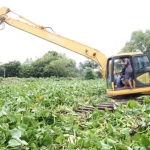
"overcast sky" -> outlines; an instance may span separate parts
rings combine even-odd
[[[97,49],[103,53],[108,57],[119,52],[126,42],[130,40],[131,35],[133,31],[150,29],[150,0],[0,0],[0,7],[8,7],[14,12],[25,17],[34,22],[40,25],[52,27],[56,34],[60,35]],[[25,32],[10,26],[6,24],[4,30],[0,30],[0,62],[4,63],[10,61],[17,60],[21,62],[25,61],[28,58],[38,58],[44,55],[47,51],[54,50],[60,53],[65,53],[67,57],[75,60],[78,62],[86,60],[87,59],[75,53],[58,46],[54,44],[29,34]],[[8,15],[16,19],[20,20],[18,17],[13,15],[10,12]]]

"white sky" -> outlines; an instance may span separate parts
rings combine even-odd
[[[56,34],[57,34],[76,41],[92,47],[99,50],[103,53],[108,57],[119,52],[126,42],[130,40],[131,35],[133,31],[141,30],[145,31],[145,30],[150,28],[150,1],[148,0],[0,0],[0,8],[4,6],[10,8],[14,12],[25,17],[34,22],[40,25],[52,27]],[[24,32],[6,24],[4,30],[0,30],[0,62],[5,63],[9,61],[17,60],[21,62],[25,61],[28,58],[33,58],[40,57],[44,55],[47,51],[52,50],[58,51],[60,53],[65,53],[67,57],[75,60],[78,62],[86,60],[86,58],[80,55],[65,49],[54,44]],[[7,14],[12,17],[11,13]],[[20,20],[19,18],[16,19]]]

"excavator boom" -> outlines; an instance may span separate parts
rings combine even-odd
[[[56,34],[48,31],[47,29],[42,26],[40,26],[33,22],[27,19],[22,16],[18,15],[18,16],[28,22],[26,23],[24,23],[20,21],[10,18],[6,15],[9,11],[10,12],[12,11],[8,8],[4,7],[1,9],[0,10],[0,24],[4,23],[3,22],[7,23],[7,24],[12,26],[29,33],[39,37],[43,39],[53,43],[70,50],[86,57],[91,59],[92,60],[100,66],[100,71],[104,79],[105,77],[106,67],[107,59],[105,55],[99,51],[93,48],[80,43],[74,41]],[[29,23],[31,24],[26,24]]]

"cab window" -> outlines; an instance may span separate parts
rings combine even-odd
[[[141,57],[134,57],[134,69],[137,70],[144,69],[144,65],[143,58]]]
[[[133,61],[134,65],[134,69],[137,70],[149,70],[150,68],[150,62],[148,57],[146,56],[138,56],[134,57],[134,63]]]
[[[145,57],[143,58],[145,62],[146,69],[148,69],[149,71],[150,67],[150,62],[148,57],[147,56],[143,56]]]

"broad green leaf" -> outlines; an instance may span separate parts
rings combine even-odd
[[[134,150],[140,150],[140,146],[136,146],[135,145]]]
[[[131,147],[127,146],[126,145],[127,149],[128,150],[133,150]]]
[[[106,139],[107,143],[108,144],[112,146],[117,142],[109,138],[108,138]]]
[[[150,140],[144,133],[141,137],[141,142],[144,147],[149,148],[150,148]]]
[[[0,117],[7,114],[7,112],[6,108],[2,107],[0,113]]]
[[[29,144],[25,141],[18,138],[16,138],[17,141],[21,143],[21,145],[27,145]]]
[[[150,105],[147,104],[145,107],[145,110],[149,112],[150,112]]]
[[[27,116],[25,116],[22,118],[22,122],[27,125],[30,126],[31,124],[31,118]]]
[[[98,148],[94,147],[90,150],[98,150],[96,149]]]
[[[11,147],[20,146],[22,144],[15,139],[11,139],[8,143],[9,146]]]
[[[9,118],[12,122],[16,122],[17,121],[17,117],[13,114],[12,113],[9,117]]]
[[[144,147],[141,147],[140,150],[148,150]]]
[[[24,131],[27,129],[27,126],[23,124],[20,124],[18,127],[19,130]]]
[[[31,148],[34,149],[32,150],[37,149],[37,147],[35,143],[31,143]]]
[[[79,125],[77,124],[74,125],[74,130],[77,131],[79,127]]]
[[[14,138],[20,138],[21,136],[21,131],[15,128],[15,129],[10,130],[11,136]]]
[[[134,139],[135,141],[139,141],[141,137],[141,134],[140,133],[136,133],[134,136]]]
[[[134,101],[135,100],[130,100],[129,102],[128,100],[127,106],[130,108],[135,108],[139,105],[138,102]]]
[[[120,130],[120,133],[127,135],[129,135],[130,128],[124,128]]]
[[[145,104],[150,104],[150,98],[146,97],[144,97],[144,100]]]
[[[109,122],[108,124],[108,129],[115,133],[116,131],[116,130]]]
[[[61,143],[62,143],[62,142],[64,138],[65,137],[61,135],[56,138],[56,142]]]
[[[43,139],[43,144],[46,146],[50,146],[53,142],[52,137],[48,135],[46,135]]]
[[[100,141],[101,146],[101,150],[108,150],[112,149],[112,146],[111,146],[107,144],[102,141]]]
[[[84,138],[83,141],[83,148],[88,148],[90,146],[90,142],[88,138]]]
[[[27,110],[24,108],[19,108],[17,112],[25,112]]]
[[[115,145],[116,149],[117,150],[128,150],[125,144],[123,144],[119,143]]]

